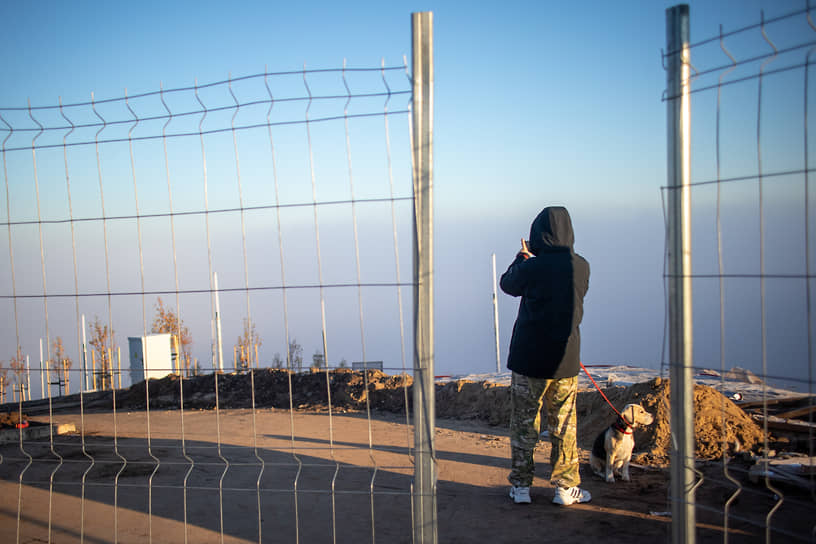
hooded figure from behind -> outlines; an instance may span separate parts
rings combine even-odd
[[[507,365],[510,370],[532,378],[557,379],[576,376],[579,372],[580,354],[580,325],[583,314],[583,301],[588,289],[589,275],[589,263],[573,251],[574,237],[571,219],[565,207],[546,207],[532,222],[528,245],[532,258],[521,251],[500,279],[501,290],[510,295],[521,297],[517,318],[513,329]]]

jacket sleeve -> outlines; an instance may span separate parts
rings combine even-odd
[[[582,292],[582,297],[586,296],[589,287],[590,267],[589,262],[582,258],[583,264],[584,262],[585,272],[583,276],[581,284]]]
[[[512,296],[523,296],[524,290],[526,283],[526,276],[523,264],[526,260],[524,256],[519,254],[500,279],[500,288],[506,293]]]

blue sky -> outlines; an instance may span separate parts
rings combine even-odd
[[[448,2],[236,2],[228,5],[218,2],[3,2],[0,17],[6,24],[0,39],[1,107],[49,105],[106,98],[188,86],[262,72],[339,67],[398,65],[410,54],[410,12],[434,11],[435,104],[436,374],[484,372],[494,369],[490,257],[495,252],[500,273],[512,259],[534,216],[547,204],[564,204],[571,210],[576,232],[576,249],[591,262],[592,274],[583,329],[583,360],[592,363],[618,362],[653,367],[660,365],[663,336],[664,301],[662,273],[663,221],[660,187],[666,184],[664,77],[660,50],[665,47],[665,9],[674,3],[647,0],[612,4],[605,2],[506,2],[501,4]],[[762,8],[768,18],[804,7],[804,2],[691,2],[692,42],[717,35],[720,22],[726,31],[758,22]],[[708,308],[702,301],[699,365],[719,366]],[[505,355],[518,301],[500,294],[501,350]],[[712,148],[710,132],[704,134],[694,179],[711,179]],[[278,266],[275,260],[249,230],[249,256],[262,270]],[[70,262],[69,239],[54,229],[45,248]],[[737,134],[755,129],[755,113],[736,111],[731,119]],[[784,216],[797,199],[790,190],[780,189],[773,217]],[[393,358],[391,350],[378,347],[396,340],[368,339],[368,359]],[[319,335],[298,323],[306,357],[320,347]],[[713,235],[709,216],[701,211],[699,245],[708,249]],[[782,146],[777,163],[771,144],[765,161],[783,166],[790,163],[784,138],[768,137]],[[206,247],[190,235],[191,261],[206,267]],[[196,356],[204,358],[208,350],[207,327],[194,334]],[[221,243],[231,259],[240,261],[239,233]],[[252,295],[253,312],[278,303],[271,294]],[[342,339],[328,359],[360,357]],[[94,157],[77,154],[71,159],[93,179]],[[177,168],[200,168],[198,156],[183,158],[170,148]],[[750,142],[727,155],[738,164],[743,154],[753,169]],[[700,126],[711,127],[711,99],[702,99]],[[14,212],[31,217],[31,197],[19,197]],[[248,217],[249,229],[274,228],[269,218]],[[258,327],[267,340],[265,359],[278,351],[272,333]],[[202,229],[199,223],[179,221],[178,237]],[[39,253],[35,250],[29,262],[34,269],[32,289],[39,287]],[[247,198],[264,201],[266,193],[253,187],[247,174]],[[41,318],[34,304],[25,303],[33,332]],[[161,190],[146,188],[140,205],[162,207],[149,196]],[[806,360],[787,367],[785,375],[806,373]],[[148,274],[167,275],[173,270],[146,262]],[[803,252],[799,243],[773,262],[785,261]],[[140,170],[162,175],[162,164],[140,163]],[[800,298],[801,290],[781,288],[779,299]],[[757,365],[753,354],[725,365]],[[49,285],[60,285],[58,264],[49,273]],[[752,245],[749,236],[735,236],[735,248]],[[324,153],[342,152],[342,135]],[[238,326],[232,324],[225,343],[230,347]],[[25,234],[14,234],[36,242],[36,228]],[[410,243],[402,224],[404,256]],[[788,114],[793,122],[802,116],[794,107]],[[807,33],[800,27],[780,40]],[[236,286],[242,282],[240,266],[234,270]],[[36,344],[29,338],[25,349],[33,355]],[[702,257],[699,266],[711,268],[711,258]],[[403,132],[395,137],[395,148],[405,141]],[[3,321],[5,343],[12,324]],[[404,148],[395,151],[396,162],[405,157]],[[27,257],[22,249],[17,254],[22,267]],[[122,192],[123,210],[132,201]],[[91,285],[92,268],[82,274]],[[126,150],[122,148],[124,171],[127,176]],[[752,98],[732,97],[734,105]],[[255,151],[243,151],[247,164]],[[772,101],[784,111],[785,99]],[[710,299],[710,285],[700,289]],[[768,119],[787,117],[771,112]],[[778,237],[787,240],[787,226]],[[710,194],[699,197],[710,205]],[[227,188],[224,199],[235,198]],[[305,256],[315,249],[303,246]]]

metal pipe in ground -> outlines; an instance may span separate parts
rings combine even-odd
[[[415,442],[415,466],[413,488],[413,519],[414,543],[428,544],[437,542],[436,466],[434,443],[435,433],[434,347],[433,334],[433,98],[433,14],[429,12],[412,13],[412,78],[413,82],[412,137],[414,209],[414,370],[413,402]]]
[[[692,289],[691,232],[690,145],[691,141],[689,22],[689,5],[679,4],[666,10],[667,51],[666,55],[667,85],[666,89],[668,152],[667,207],[668,223],[667,242],[669,334],[669,348],[672,440],[671,465],[672,543],[695,543],[695,533],[693,373]]]

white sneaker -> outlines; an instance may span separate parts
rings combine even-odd
[[[589,492],[585,490],[581,490],[578,486],[569,488],[557,487],[555,493],[553,500],[553,503],[561,505],[570,505],[576,503],[583,503],[591,501],[591,496]]]
[[[510,487],[509,497],[513,499],[516,504],[531,504],[530,491],[530,487],[515,486]]]

